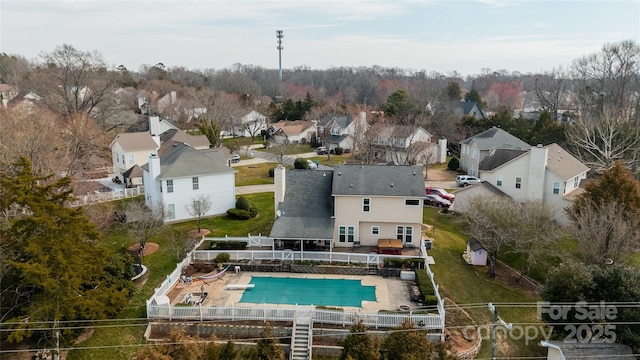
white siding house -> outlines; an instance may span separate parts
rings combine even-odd
[[[196,218],[189,213],[189,206],[200,197],[204,197],[210,201],[212,206],[205,216],[223,214],[230,208],[235,207],[235,170],[227,166],[225,156],[222,151],[211,149],[198,151],[185,144],[180,144],[160,156],[153,154],[149,155],[149,162],[141,167],[144,171],[145,197],[145,204],[152,209],[157,209],[158,205],[163,206],[166,216],[165,221],[170,222]]]
[[[493,127],[472,137],[466,139],[461,142],[460,155],[460,167],[462,171],[469,175],[479,177],[479,165],[481,161],[493,151],[502,149],[511,150],[526,150],[530,148],[530,145],[505,131],[497,127]]]

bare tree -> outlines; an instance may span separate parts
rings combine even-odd
[[[209,196],[202,194],[196,197],[192,198],[190,203],[184,206],[188,213],[192,216],[196,218],[197,224],[198,234],[201,230],[201,222],[203,217],[208,213],[212,206],[212,202]]]
[[[65,118],[77,113],[84,113],[94,116],[94,110],[97,106],[108,98],[114,96],[113,91],[117,88],[118,73],[109,69],[99,53],[81,51],[68,44],[64,44],[56,47],[54,51],[42,54],[40,63],[32,79],[31,86],[42,98],[42,102],[51,110]]]
[[[471,199],[470,207],[465,214],[465,218],[469,225],[469,233],[484,245],[489,254],[489,276],[496,277],[495,266],[499,255],[503,253],[516,253],[524,256],[526,264],[523,268],[523,272],[528,271],[549,243],[554,239],[555,227],[553,219],[553,212],[547,207],[538,202],[531,202],[519,203],[508,197],[492,196],[478,196]]]
[[[569,143],[580,160],[598,172],[608,169],[618,160],[623,161],[627,166],[632,167],[637,164],[640,159],[640,129],[624,122],[617,121],[617,119],[611,116],[607,116],[598,121],[589,121],[585,119],[581,119],[567,128],[566,134]]]
[[[558,121],[558,113],[565,95],[567,83],[569,76],[561,67],[536,77],[535,82],[535,94],[542,109],[547,111],[553,115],[553,120]]]
[[[160,204],[156,204],[153,209],[147,208],[143,201],[137,200],[126,203],[122,210],[126,220],[125,225],[127,230],[133,239],[139,243],[139,256],[141,261],[144,249],[148,240],[160,232],[164,225],[164,207]]]
[[[569,228],[572,235],[579,245],[579,250],[584,261],[588,263],[602,263],[606,258],[618,262],[640,246],[640,217],[634,216],[621,216],[625,208],[621,203],[614,202],[612,203],[596,205],[582,207],[580,211],[570,213],[571,222]]]
[[[166,239],[168,243],[170,248],[174,251],[176,257],[176,261],[181,261],[187,254],[190,251],[194,248],[197,243],[196,239],[189,236],[185,236],[182,232],[172,229],[166,233]]]

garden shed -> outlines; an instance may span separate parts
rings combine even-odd
[[[485,266],[487,262],[487,249],[483,246],[481,242],[475,239],[472,239],[467,242],[467,248],[463,256],[467,263],[474,265]]]

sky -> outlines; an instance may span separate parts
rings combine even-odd
[[[640,44],[640,0],[611,1],[543,0],[461,0],[417,1],[383,0],[330,0],[318,1],[234,0],[174,1],[160,0],[18,0],[0,0],[0,52],[20,55],[32,60],[62,44],[69,44],[82,51],[98,51],[107,63],[115,67],[122,65],[137,72],[141,65],[163,63],[167,68],[182,66],[191,69],[227,69],[238,63],[276,69],[279,65],[276,30],[283,30],[282,66],[284,70],[303,66],[315,69],[338,67],[378,66],[450,74],[455,71],[464,76],[478,74],[487,69],[536,73],[569,66],[576,59],[599,51],[604,44],[632,40]]]

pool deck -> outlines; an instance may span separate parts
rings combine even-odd
[[[402,305],[409,306],[410,309],[418,309],[418,304],[410,301],[409,288],[414,282],[402,280],[395,278],[384,278],[380,276],[370,275],[359,276],[351,275],[338,275],[291,273],[236,272],[229,271],[219,278],[210,280],[194,278],[191,284],[179,282],[167,293],[172,305],[179,303],[189,294],[200,294],[203,288],[208,295],[202,305],[207,306],[225,306],[238,305],[245,290],[235,290],[227,289],[226,285],[237,284],[249,284],[253,275],[265,277],[317,278],[332,279],[344,279],[361,280],[363,286],[375,286],[376,301],[362,301],[362,307],[341,307],[348,311],[371,313],[381,310],[395,310]],[[269,304],[270,306],[285,307],[289,308],[295,305],[285,304]],[[242,303],[241,306],[251,306],[251,303]],[[262,306],[262,304],[252,304],[256,306]]]

